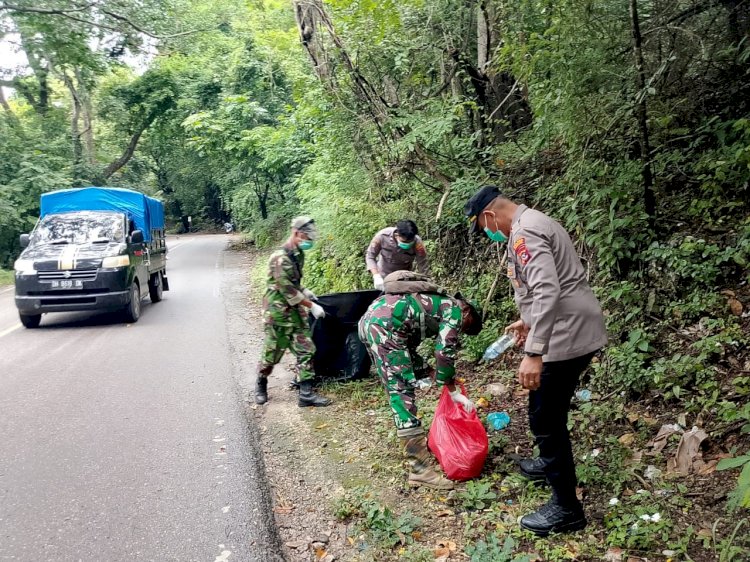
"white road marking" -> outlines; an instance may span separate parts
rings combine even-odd
[[[0,337],[2,337],[16,330],[21,327],[21,323],[18,323],[1,332],[0,333]]]

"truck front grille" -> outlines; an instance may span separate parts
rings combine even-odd
[[[38,278],[40,281],[61,280],[66,279],[86,281],[91,281],[95,279],[97,274],[97,269],[88,269],[84,270],[49,271],[38,271]]]

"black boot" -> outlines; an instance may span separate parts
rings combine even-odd
[[[267,385],[268,379],[264,377],[258,377],[256,382],[255,399],[255,403],[261,405],[266,403],[268,399],[267,392]]]
[[[563,533],[576,531],[585,528],[587,522],[582,508],[580,504],[568,506],[561,505],[555,499],[551,499],[548,503],[544,505],[538,510],[523,517],[520,523],[521,527],[534,533],[539,536],[545,537],[551,533]]]
[[[525,478],[532,481],[541,483],[546,482],[546,476],[544,471],[545,463],[541,458],[533,458],[531,459],[522,459],[518,461],[519,471]]]
[[[311,380],[299,381],[299,390],[298,407],[323,407],[328,406],[333,402],[329,399],[318,395],[313,391]]]

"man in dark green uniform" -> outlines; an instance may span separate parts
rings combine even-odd
[[[315,302],[315,295],[309,290],[302,287],[301,283],[304,260],[304,251],[310,249],[318,235],[313,218],[302,216],[292,220],[290,236],[282,248],[273,253],[269,261],[269,270],[263,304],[266,339],[261,362],[258,368],[255,400],[257,404],[264,404],[268,401],[267,388],[268,377],[287,349],[291,350],[297,359],[299,386],[299,407],[328,406],[332,401],[313,392],[312,381],[314,376],[312,362],[315,350],[307,321],[307,309],[317,318],[325,317],[324,309]]]

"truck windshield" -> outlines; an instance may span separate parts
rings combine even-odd
[[[47,244],[79,244],[123,242],[125,234],[124,216],[118,213],[89,211],[78,211],[69,213],[48,215],[41,220],[33,232],[30,241],[32,245]]]

